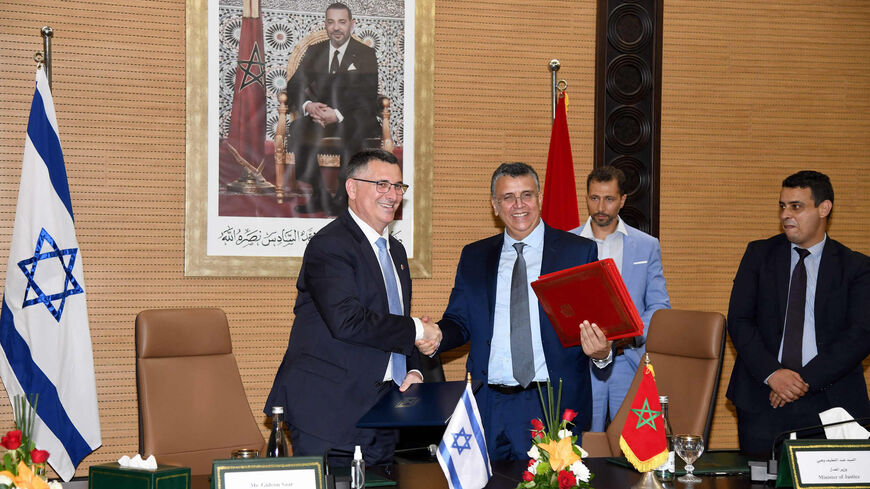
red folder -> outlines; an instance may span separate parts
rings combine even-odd
[[[581,344],[579,325],[585,320],[598,325],[609,340],[643,335],[643,324],[613,259],[609,258],[603,260],[543,275],[536,280],[531,285],[564,347],[575,346]]]

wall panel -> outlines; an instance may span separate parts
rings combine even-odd
[[[137,450],[133,320],[139,310],[156,307],[217,306],[228,312],[235,351],[253,412],[259,413],[286,345],[296,292],[293,278],[189,278],[183,276],[184,183],[184,1],[152,0],[128,4],[96,0],[67,2],[0,0],[3,21],[0,31],[0,219],[0,264],[6,261],[14,215],[26,123],[33,86],[32,53],[41,48],[40,26],[54,27],[55,100],[84,261],[104,445],[77,472]],[[673,0],[665,3],[662,82],[661,235],[665,271],[674,307],[726,312],[732,277],[747,241],[777,233],[776,205],[780,180],[795,169],[814,168],[830,173],[838,196],[831,235],[857,250],[870,254],[870,224],[861,198],[870,191],[868,144],[870,129],[870,4],[859,0],[779,2]],[[592,1],[551,0],[531,3],[512,0],[470,2],[436,0],[433,258],[433,278],[415,281],[413,313],[438,316],[445,307],[462,244],[498,232],[487,195],[489,175],[501,160],[527,161],[543,173],[549,138],[549,58],[560,58],[570,94],[568,117],[580,198],[585,193],[584,176],[592,167],[595,5]],[[724,402],[724,391],[734,356],[729,347],[710,447],[737,447],[733,408]],[[463,350],[446,355],[448,378],[463,377]],[[11,426],[11,407],[0,393],[0,430]]]

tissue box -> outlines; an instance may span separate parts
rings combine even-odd
[[[122,467],[116,462],[91,466],[89,470],[89,489],[190,489],[190,469],[186,467],[161,465],[154,471]]]

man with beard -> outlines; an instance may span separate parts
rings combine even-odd
[[[355,23],[350,9],[342,3],[333,3],[327,7],[325,25],[328,40],[313,44],[307,48],[300,65],[287,85],[287,97],[301,114],[290,126],[290,142],[295,155],[296,179],[311,184],[313,193],[305,204],[297,206],[295,210],[302,214],[325,213],[330,216],[342,211],[347,200],[344,186],[346,166],[351,156],[365,148],[365,139],[379,136],[379,126],[376,118],[378,81],[378,68],[375,50],[351,37]],[[317,159],[318,150],[324,137],[339,137],[342,147],[340,157],[341,165],[335,199],[331,196],[323,181]]]
[[[624,173],[618,168],[608,165],[594,169],[587,178],[587,193],[586,200],[589,217],[585,224],[571,232],[596,241],[599,260],[610,258],[614,260],[644,325],[644,336],[616,340],[613,345],[613,362],[603,369],[590,369],[593,401],[591,431],[604,432],[608,421],[614,416],[625,398],[645,350],[645,341],[651,317],[656,310],[670,307],[661,260],[660,242],[655,238],[626,224],[618,215],[626,201]]]
[[[737,354],[727,393],[737,410],[738,436],[741,450],[751,458],[765,460],[781,440],[776,438],[780,433],[819,423],[818,412],[840,406],[855,418],[870,416],[870,404],[862,364],[870,351],[870,313],[870,258],[826,236],[826,228],[833,210],[834,192],[828,176],[814,171],[801,171],[784,179],[779,198],[779,217],[783,232],[770,238],[749,243],[735,277],[728,312],[728,331]],[[802,432],[801,436],[822,436],[821,432]]]

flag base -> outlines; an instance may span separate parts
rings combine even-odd
[[[643,475],[641,479],[630,488],[634,489],[664,489],[664,487],[660,481],[654,476],[653,471],[648,471],[643,473]]]

